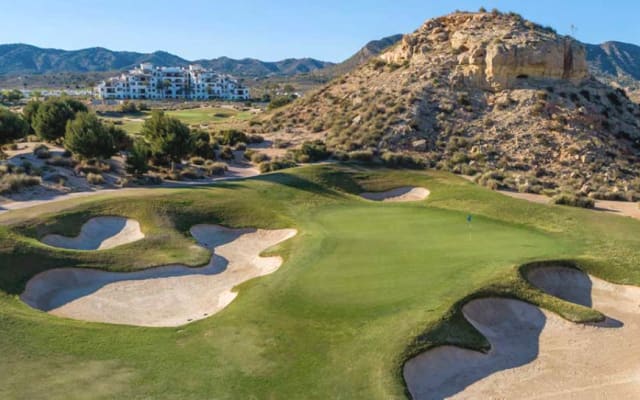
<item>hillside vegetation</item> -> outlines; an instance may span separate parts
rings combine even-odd
[[[640,137],[639,120],[640,106],[629,100],[625,92],[607,85],[590,76],[584,47],[573,39],[556,34],[552,29],[537,25],[516,14],[460,12],[431,20],[371,61],[282,110],[274,112],[264,129],[293,137],[311,137],[325,140],[330,149],[345,151],[363,150],[382,157],[385,153],[402,152],[419,157],[431,166],[469,175],[478,174],[480,182],[489,186],[552,194],[569,191],[596,197],[636,199],[635,191],[640,191],[639,171],[633,166],[639,161]]]

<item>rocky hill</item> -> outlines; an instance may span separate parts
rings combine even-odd
[[[130,69],[143,62],[150,62],[157,65],[182,66],[192,63],[198,63],[215,69],[223,73],[229,73],[245,77],[260,77],[272,75],[281,75],[286,76],[298,73],[306,73],[333,65],[332,63],[317,60],[309,58],[297,59],[289,59],[273,62],[267,62],[249,58],[240,60],[223,57],[190,61],[169,53],[161,51],[154,52],[149,54],[123,51],[114,51],[98,47],[72,51],[53,49],[46,49],[24,44],[6,44],[0,46],[0,75],[17,75],[119,71]]]
[[[602,83],[590,75],[584,46],[512,13],[456,13],[430,20],[377,57],[312,94],[275,113],[265,125],[265,130],[280,132],[292,138],[319,138],[325,140],[331,149],[345,151],[368,151],[384,157],[392,152],[401,152],[423,160],[429,165],[469,175],[478,174],[480,182],[492,186],[535,192],[577,191],[596,197],[634,197],[640,186],[638,163],[640,159],[640,107],[628,99],[625,92]]]
[[[585,45],[587,52],[587,61],[589,65],[590,72],[599,79],[605,82],[625,88],[635,100],[640,100],[640,46],[631,44],[612,41],[597,45]]]
[[[318,74],[327,76],[331,78],[339,76],[349,72],[353,70],[379,54],[402,39],[403,34],[397,34],[377,40],[373,40],[369,42],[353,55],[342,62],[322,69],[317,71]]]

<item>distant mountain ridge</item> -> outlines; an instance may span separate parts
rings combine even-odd
[[[77,50],[66,50],[42,48],[26,44],[5,44],[0,46],[0,75],[17,75],[48,74],[66,72],[80,73],[93,72],[120,71],[129,69],[143,62],[148,62],[159,65],[183,66],[194,63],[215,69],[222,73],[227,73],[247,77],[259,77],[273,75],[291,75],[299,73],[307,73],[333,65],[332,63],[309,58],[295,59],[289,59],[273,62],[269,62],[248,58],[240,60],[223,57],[207,60],[200,60],[190,61],[162,50],[151,53],[143,53],[124,51],[114,51],[100,47]]]

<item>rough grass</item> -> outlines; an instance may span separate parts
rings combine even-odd
[[[161,189],[88,198],[0,215],[0,222],[12,224],[0,228],[0,352],[0,398],[179,398],[183,399],[286,398],[403,398],[405,394],[400,368],[408,356],[438,344],[449,343],[486,350],[486,342],[459,314],[460,306],[470,298],[489,294],[520,298],[548,308],[571,320],[592,320],[601,317],[597,312],[553,299],[525,282],[522,271],[540,260],[566,260],[598,276],[621,283],[640,283],[639,222],[590,210],[533,204],[503,196],[444,173],[371,170],[355,166],[320,165],[288,170],[251,179],[188,189]],[[62,266],[130,270],[174,262],[199,265],[207,261],[206,251],[195,251],[187,230],[193,224],[210,222],[236,227],[297,228],[301,234],[269,251],[283,255],[286,263],[275,273],[240,285],[238,298],[219,314],[183,327],[154,329],[89,323],[58,318],[30,309],[17,298],[29,277],[42,270]],[[41,246],[37,239],[47,233],[76,234],[84,221],[96,215],[122,215],[139,220],[146,235],[144,240],[102,252],[65,251]],[[417,203],[383,204],[361,201],[356,193],[412,185],[430,188],[430,199]],[[468,213],[474,214],[471,226],[466,223]]]

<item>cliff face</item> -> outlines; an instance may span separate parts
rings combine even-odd
[[[402,64],[408,61],[418,63],[430,61],[429,53],[437,49],[450,48],[457,56],[457,64],[451,80],[458,85],[461,81],[492,89],[504,89],[516,87],[521,79],[553,80],[564,79],[578,83],[588,77],[588,69],[585,49],[581,44],[567,37],[559,37],[553,32],[541,29],[531,29],[527,31],[514,33],[518,26],[514,21],[501,25],[493,24],[494,16],[485,13],[455,15],[428,21],[417,32],[405,36],[398,47],[380,56],[385,62]]]
[[[471,175],[482,174],[491,185],[534,192],[574,190],[587,194],[611,191],[633,197],[640,187],[640,106],[629,100],[625,92],[607,85],[589,76],[584,47],[580,43],[511,14],[475,13],[456,13],[431,20],[367,63],[273,115],[264,125],[266,132],[281,132],[290,141],[314,138],[325,140],[330,148],[343,151],[366,150],[382,156],[389,152],[401,152],[421,159],[431,166]]]

